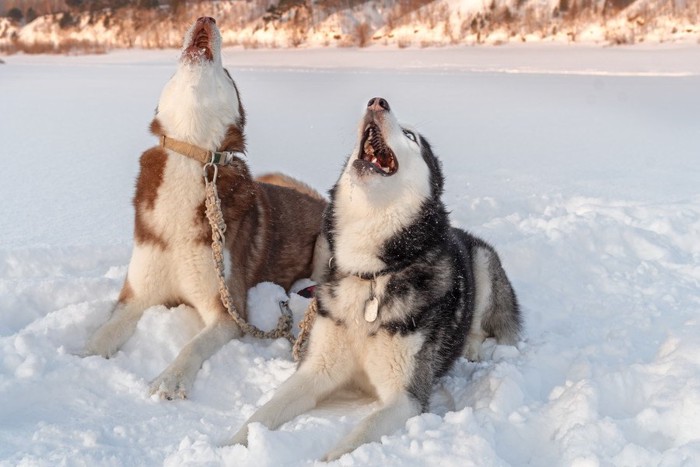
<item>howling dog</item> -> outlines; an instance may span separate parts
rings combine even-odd
[[[460,355],[475,359],[484,338],[493,335],[502,344],[516,344],[521,328],[520,313],[514,292],[494,249],[482,240],[451,226],[441,196],[444,187],[441,166],[427,141],[412,129],[398,124],[386,100],[373,97],[359,126],[358,143],[339,179],[331,191],[331,201],[324,215],[323,234],[332,258],[322,285],[317,289],[318,315],[310,334],[307,353],[296,371],[277,391],[272,399],[251,416],[233,438],[232,443],[247,444],[248,424],[258,422],[272,429],[315,407],[319,401],[343,386],[351,384],[365,389],[379,400],[380,406],[327,453],[326,460],[335,459],[365,443],[374,441],[402,427],[408,419],[428,409],[430,396],[437,379],[446,373]]]
[[[221,302],[211,243],[211,229],[205,215],[204,163],[220,157],[225,163],[218,166],[217,186],[226,227],[227,284],[239,313],[245,318],[247,289],[262,281],[274,282],[288,289],[296,280],[311,276],[313,254],[326,201],[305,185],[288,177],[268,177],[272,183],[283,181],[288,187],[254,181],[245,162],[239,157],[245,150],[244,132],[245,116],[236,84],[222,64],[220,31],[211,17],[198,18],[187,32],[177,71],[162,91],[151,130],[160,140],[160,146],[149,149],[141,157],[134,201],[135,213],[134,245],[126,279],[111,317],[87,342],[86,354],[111,357],[134,332],[137,322],[147,308],[156,305],[174,306],[186,303],[198,312],[204,327],[181,351],[174,361],[151,383],[150,392],[166,399],[185,398],[202,363],[229,341],[242,334]]]

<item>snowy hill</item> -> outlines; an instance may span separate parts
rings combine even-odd
[[[182,33],[195,17],[205,15],[214,16],[223,30],[225,44],[254,48],[347,46],[391,45],[402,47],[489,44],[501,44],[511,42],[543,42],[621,44],[700,41],[700,0],[347,0],[282,0],[278,2],[233,0],[195,2],[176,10],[166,6],[151,8],[122,7],[80,11],[70,10],[39,17],[28,24],[0,18],[0,51],[51,52],[98,52],[114,48],[167,48],[180,46]]]
[[[700,67],[696,45],[623,48],[536,46],[528,47],[412,49],[225,50],[224,61],[239,85],[248,117],[249,162],[255,174],[280,169],[325,192],[335,180],[356,139],[356,124],[369,97],[386,96],[402,121],[416,125],[442,159],[447,178],[445,199],[453,223],[485,238],[497,247],[522,303],[525,320],[524,340],[515,348],[486,343],[480,364],[461,360],[441,383],[457,406],[450,412],[436,392],[430,412],[410,419],[403,428],[340,459],[335,466],[696,466],[700,457],[700,142]],[[371,408],[371,401],[340,398],[273,431],[253,426],[249,446],[218,447],[294,370],[287,341],[262,342],[248,337],[230,342],[202,366],[189,400],[165,402],[147,396],[148,384],[202,326],[190,308],[149,308],[127,345],[112,359],[77,357],[90,333],[106,319],[124,279],[131,247],[133,183],[141,151],[157,143],[147,130],[161,88],[174,70],[176,51],[119,51],[103,55],[74,57],[13,55],[1,66],[0,185],[0,409],[0,465],[162,465],[309,466]],[[274,317],[283,290],[264,283],[249,292],[252,314]],[[304,300],[295,295],[295,310],[303,310]]]

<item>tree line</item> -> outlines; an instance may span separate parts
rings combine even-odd
[[[5,1],[5,11],[0,11],[1,15],[5,16],[15,22],[25,24],[31,22],[39,16],[44,15],[63,13],[97,12],[108,9],[113,10],[129,7],[140,9],[162,9],[174,11],[178,11],[187,5],[185,3],[197,3],[206,0],[13,0]]]

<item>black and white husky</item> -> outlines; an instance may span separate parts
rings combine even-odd
[[[311,333],[307,352],[297,371],[278,390],[272,399],[251,416],[233,438],[232,443],[246,444],[249,423],[259,422],[272,429],[316,406],[317,402],[342,386],[353,384],[365,388],[380,400],[381,407],[365,419],[326,455],[326,460],[334,459],[403,426],[408,419],[426,410],[434,384],[461,355],[476,359],[481,344],[487,336],[495,336],[499,343],[516,344],[521,326],[516,297],[495,251],[490,245],[460,229],[451,227],[445,207],[440,199],[443,189],[441,166],[426,140],[411,129],[398,124],[385,99],[373,98],[359,127],[358,144],[331,192],[331,202],[324,215],[324,233],[332,258],[324,282],[318,290],[318,316]]]

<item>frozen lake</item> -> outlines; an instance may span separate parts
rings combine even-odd
[[[530,47],[394,50],[225,51],[224,62],[238,84],[247,114],[248,161],[254,173],[283,170],[324,192],[333,184],[355,142],[357,123],[369,97],[385,96],[401,121],[415,125],[432,144],[447,174],[445,199],[455,224],[481,235],[497,247],[522,303],[526,324],[525,340],[516,349],[486,346],[483,363],[460,362],[443,383],[458,405],[455,412],[440,410],[411,419],[403,430],[342,458],[338,465],[694,465],[700,457],[700,66],[700,47],[611,48]],[[131,200],[140,152],[157,142],[147,131],[161,89],[176,67],[177,51],[134,51],[90,57],[9,56],[0,67],[0,196],[0,392],[0,463],[52,465],[63,463],[112,465],[145,464],[310,465],[368,409],[353,402],[303,415],[277,432],[257,429],[249,447],[218,448],[294,369],[286,342],[233,341],[204,364],[189,400],[165,403],[149,399],[146,384],[168,364],[200,324],[189,309],[156,307],[146,313],[135,336],[113,360],[75,357],[90,332],[106,319],[126,273],[133,229]],[[264,297],[282,292],[267,283],[248,296],[252,306],[264,314],[271,304]]]

